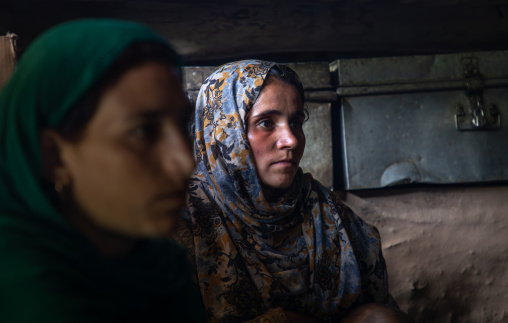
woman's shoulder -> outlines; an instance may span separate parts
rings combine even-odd
[[[321,204],[321,208],[328,209],[328,216],[333,216],[353,236],[368,238],[370,240],[380,240],[378,228],[364,220],[360,215],[356,213],[350,205],[346,201],[348,194],[346,191],[338,190],[336,191],[324,186],[324,185],[307,173],[307,180],[311,180],[312,191],[317,193],[319,204]]]
[[[11,248],[0,247],[0,261],[2,265],[0,269],[0,322],[7,322],[63,322],[84,322],[88,319],[95,321],[100,320],[101,316],[94,318],[88,317],[88,312],[84,305],[78,300],[83,299],[82,288],[76,286],[75,281],[79,273],[66,271],[57,266],[53,266],[39,262],[44,260],[51,264],[51,257],[39,256],[34,253],[30,253],[11,244]]]

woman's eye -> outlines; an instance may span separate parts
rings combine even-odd
[[[274,126],[274,123],[272,121],[268,120],[262,120],[262,121],[258,123],[258,127],[259,126],[263,128],[270,128]]]
[[[158,129],[157,125],[153,124],[145,124],[137,126],[130,131],[130,135],[137,139],[152,139],[156,137],[158,133]]]
[[[303,125],[304,121],[300,120],[295,120],[290,123],[290,126],[292,129],[299,130],[303,128]]]

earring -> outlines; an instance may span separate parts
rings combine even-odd
[[[55,182],[54,184],[54,188],[57,193],[61,193],[63,190],[63,184],[58,182]]]
[[[57,193],[60,194],[63,192],[70,183],[70,179],[68,175],[64,169],[57,169],[56,171],[55,169],[54,180],[54,188]]]

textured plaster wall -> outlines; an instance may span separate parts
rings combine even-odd
[[[440,187],[417,189],[405,189],[343,193],[343,199],[365,220],[376,225],[381,232],[384,256],[387,262],[391,292],[403,310],[407,312],[418,322],[431,322],[435,323],[448,322],[508,322],[508,186],[463,187]]]
[[[314,178],[318,180],[325,186],[329,188],[333,187],[332,164],[332,147],[331,110],[330,103],[320,103],[312,102],[307,104],[309,114],[309,118],[304,125],[304,131],[306,138],[306,147],[300,165],[304,172],[308,172],[312,174]]]

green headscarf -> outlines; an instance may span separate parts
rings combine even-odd
[[[131,44],[138,41],[152,41],[168,44],[165,40],[142,25],[122,21],[101,19],[76,21],[62,24],[48,31],[37,39],[25,52],[15,72],[0,95],[0,322],[90,322],[145,321],[165,317],[167,321],[204,321],[203,305],[199,292],[192,281],[185,253],[181,247],[174,242],[163,240],[144,241],[127,257],[115,260],[103,258],[97,249],[64,219],[53,203],[49,192],[44,187],[38,131],[44,128],[54,128],[59,125],[65,115],[102,76],[117,57]]]

